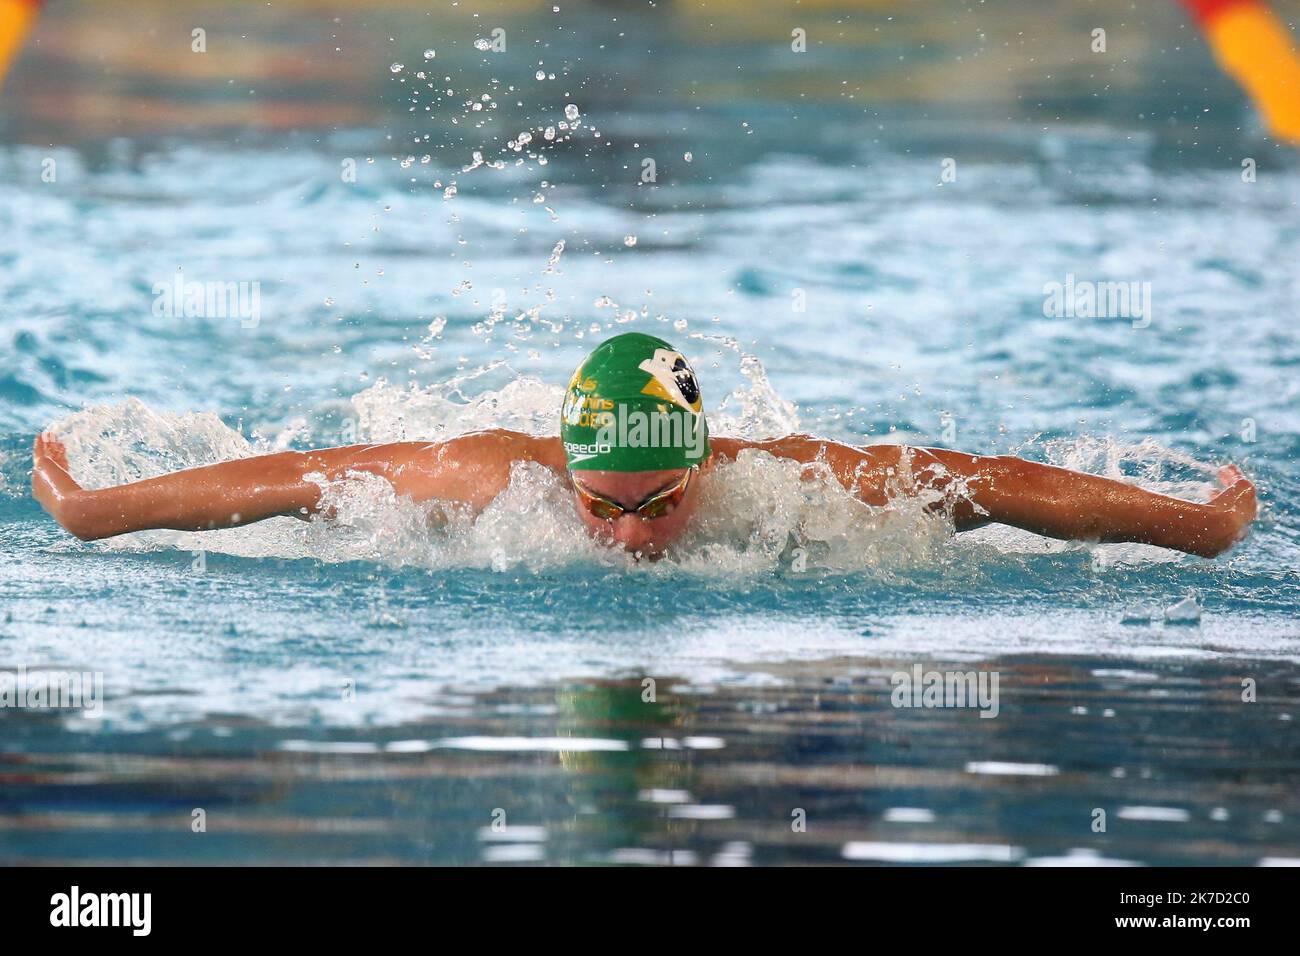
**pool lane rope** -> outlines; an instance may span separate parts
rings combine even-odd
[[[1239,83],[1262,114],[1270,133],[1281,140],[1300,146],[1300,55],[1285,24],[1263,0],[1180,0],[1194,17],[1221,68]],[[0,87],[36,18],[43,0],[0,0]]]
[[[1261,113],[1271,134],[1281,140],[1300,146],[1300,56],[1286,25],[1263,0],[1180,0],[1194,17],[1221,68],[1241,85]]]
[[[0,0],[0,88],[12,61],[21,49],[28,33],[37,16],[42,0]]]

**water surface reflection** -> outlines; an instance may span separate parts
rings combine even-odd
[[[4,862],[523,863],[697,865],[796,863],[1256,864],[1300,857],[1300,757],[1292,728],[1300,669],[1288,662],[1144,662],[1139,669],[1103,659],[1009,657],[978,662],[922,661],[925,669],[998,672],[999,714],[984,720],[975,709],[894,707],[892,675],[912,669],[916,661],[857,658],[757,667],[741,682],[703,686],[634,677],[458,695],[437,719],[375,729],[275,728],[248,719],[214,715],[201,722],[132,734],[68,733],[51,718],[4,713],[5,754],[0,759],[0,845]],[[1255,679],[1259,702],[1242,702],[1242,679]],[[206,833],[192,833],[195,808],[205,810]]]

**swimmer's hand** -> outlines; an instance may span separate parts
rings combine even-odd
[[[61,442],[50,433],[42,433],[36,437],[33,449],[33,469],[32,484],[33,496],[52,517],[64,528],[81,537],[79,530],[81,513],[88,494],[70,475],[66,450]]]
[[[1229,465],[1219,469],[1218,476],[1224,487],[1212,495],[1207,507],[1215,514],[1217,534],[1206,541],[1207,550],[1202,552],[1203,556],[1212,557],[1222,553],[1247,536],[1250,525],[1257,516],[1256,489],[1236,465]]]

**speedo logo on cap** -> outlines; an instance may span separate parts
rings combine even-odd
[[[562,443],[571,462],[578,462],[592,459],[600,455],[607,454],[612,450],[610,444],[598,442],[586,444],[566,441]]]

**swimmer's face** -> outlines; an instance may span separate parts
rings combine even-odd
[[[685,468],[660,471],[628,472],[600,471],[581,471],[574,474],[585,489],[630,510],[614,519],[604,519],[593,514],[575,488],[573,493],[579,516],[589,532],[599,540],[614,542],[630,552],[652,558],[659,557],[689,523],[699,501],[699,475],[693,475],[681,498],[670,512],[654,518],[643,518],[635,513],[635,509],[650,497],[677,484],[685,474]]]

